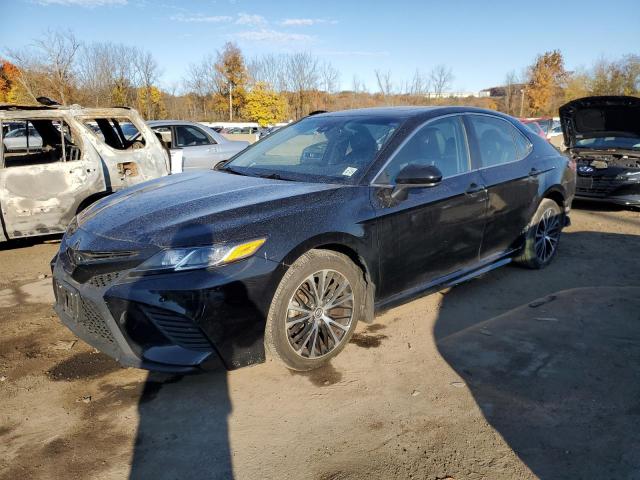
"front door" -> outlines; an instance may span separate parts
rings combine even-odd
[[[372,189],[372,201],[377,214],[378,243],[380,250],[380,282],[378,293],[383,301],[410,289],[419,289],[442,277],[477,263],[484,228],[487,198],[480,175],[471,169],[470,159],[465,130],[460,116],[456,115],[432,120],[417,129],[405,144],[401,146],[374,182]],[[407,164],[435,165],[443,174],[443,181],[435,187],[410,188],[406,199],[399,201],[391,199],[388,186],[394,184],[395,177]]]
[[[187,125],[175,125],[175,147],[182,149],[183,161],[183,171],[210,169],[214,166],[218,157],[218,147],[212,139],[203,131],[195,126]]]

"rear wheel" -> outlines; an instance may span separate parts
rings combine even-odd
[[[272,355],[293,370],[311,370],[322,366],[339,353],[349,341],[358,321],[361,317],[364,298],[364,282],[361,270],[346,256],[336,252],[324,250],[311,250],[300,257],[289,269],[283,277],[273,298],[268,317],[265,333],[265,345]]]
[[[532,219],[527,229],[525,236],[525,243],[521,255],[515,259],[520,264],[529,268],[536,269],[543,268],[551,262],[557,251],[561,233],[564,223],[564,215],[559,205],[554,201],[550,199],[543,199]]]

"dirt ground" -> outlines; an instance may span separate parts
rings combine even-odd
[[[0,251],[0,479],[182,479],[186,478],[353,479],[423,478],[428,479],[597,478],[640,479],[640,213],[611,207],[580,205],[572,213],[573,225],[565,231],[555,263],[543,271],[529,271],[509,266],[449,290],[424,297],[380,315],[373,326],[360,325],[351,345],[326,369],[297,375],[272,362],[233,371],[183,377],[152,374],[136,369],[122,369],[104,355],[97,353],[60,325],[52,310],[48,263],[58,247],[55,240],[24,242]]]

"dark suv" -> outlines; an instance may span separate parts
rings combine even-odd
[[[473,107],[364,109],[313,115],[275,132],[237,155],[217,171],[176,175],[143,184],[100,201],[79,215],[67,230],[53,264],[56,312],[79,337],[127,365],[159,370],[188,371],[207,366],[218,357],[229,369],[264,360],[266,348],[289,368],[308,371],[325,363],[347,345],[358,321],[372,322],[375,312],[431,290],[458,283],[514,260],[532,269],[546,266],[556,253],[562,228],[566,225],[575,187],[575,164],[512,117]]]

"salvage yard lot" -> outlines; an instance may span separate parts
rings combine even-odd
[[[120,367],[82,342],[60,324],[53,312],[48,263],[58,247],[55,240],[39,240],[7,246],[0,253],[0,479],[109,478],[303,478],[325,479],[362,478],[637,478],[640,461],[640,212],[581,203],[572,213],[573,225],[565,231],[556,260],[541,272],[507,266],[472,282],[413,301],[377,317],[375,325],[360,325],[350,345],[324,369],[303,374],[292,373],[272,362],[238,370],[183,377],[154,374]]]

